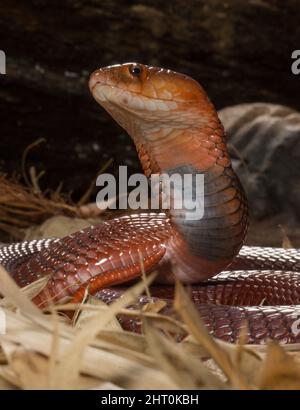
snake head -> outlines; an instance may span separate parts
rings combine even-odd
[[[126,63],[121,65],[116,65],[100,68],[91,74],[89,82],[90,90],[96,101],[108,111],[118,123],[128,131],[134,127],[149,128],[153,126],[166,125],[171,122],[173,127],[187,127],[195,124],[195,120],[205,122],[205,117],[213,108],[201,86],[193,79],[185,75],[169,70],[136,63]]]

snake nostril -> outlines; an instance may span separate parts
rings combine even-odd
[[[89,86],[90,90],[94,90],[93,89],[97,83],[98,81],[97,77],[94,76],[96,75],[91,75],[89,81]]]
[[[89,82],[89,87],[91,92],[96,85],[96,84],[101,82],[103,76],[102,71],[101,69],[95,71],[90,75]]]

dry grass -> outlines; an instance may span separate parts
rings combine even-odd
[[[175,308],[182,319],[180,322],[157,313],[159,307],[153,306],[138,312],[127,309],[145,289],[154,277],[152,276],[128,289],[124,296],[109,306],[89,298],[84,305],[53,306],[47,314],[39,310],[31,303],[30,298],[40,290],[46,280],[41,280],[21,290],[4,270],[0,268],[0,291],[4,298],[0,301],[2,320],[5,313],[6,325],[6,332],[0,335],[0,389],[26,389],[35,388],[54,389],[101,389],[105,388],[158,389],[207,389],[259,389],[300,388],[300,345],[280,346],[271,342],[265,346],[248,346],[243,344],[244,335],[238,345],[218,341],[209,335],[192,303],[181,284],[176,284]],[[141,335],[123,331],[116,320],[117,313],[140,316],[143,323],[143,331]],[[74,309],[78,312],[75,324],[57,311]],[[170,331],[183,332],[188,335],[181,341],[176,343],[170,335]]]
[[[0,229],[16,236],[21,236],[21,230],[43,221],[52,215],[61,214],[72,216],[78,216],[79,212],[75,204],[73,206],[58,190],[45,195],[39,190],[34,189],[32,185],[28,187],[21,184],[17,178],[9,178],[5,175],[0,175]]]
[[[54,191],[48,190],[43,192],[39,185],[39,181],[42,175],[37,175],[34,167],[31,167],[25,179],[26,185],[20,182],[21,176],[9,177],[5,174],[0,174],[0,231],[10,235],[11,239],[18,240],[22,240],[25,235],[25,230],[41,223],[55,215],[61,215],[79,218],[93,218],[104,212],[93,203],[88,203],[94,186],[94,180],[78,202],[73,202],[70,195],[61,192],[61,185]],[[111,163],[109,162],[98,172],[101,173]]]
[[[112,162],[110,158],[96,174],[95,178],[91,182],[82,196],[77,202],[72,201],[71,194],[61,193],[63,183],[61,182],[56,190],[47,190],[43,191],[40,186],[40,181],[46,171],[37,173],[35,166],[27,167],[27,158],[29,153],[40,144],[45,142],[45,138],[41,138],[26,147],[23,153],[21,161],[21,175],[9,176],[0,172],[0,230],[10,237],[11,240],[23,240],[25,236],[25,230],[34,226],[42,223],[52,216],[60,215],[81,218],[92,218],[98,216],[102,211],[93,203],[89,203],[96,180],[97,176],[106,170]]]

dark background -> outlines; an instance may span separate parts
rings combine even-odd
[[[76,197],[82,193],[100,168],[108,159],[113,158],[113,170],[120,164],[128,164],[133,171],[140,168],[131,140],[92,99],[87,88],[88,74],[100,66],[133,61],[170,68],[190,75],[201,83],[218,109],[234,104],[259,101],[272,102],[300,109],[300,78],[291,74],[291,52],[300,47],[300,8],[298,0],[247,0],[174,0],[170,1],[152,0],[109,0],[25,1],[2,0],[0,4],[0,48],[7,54],[7,75],[0,77],[0,122],[1,126],[0,149],[0,170],[10,173],[20,170],[20,160],[25,148],[39,138],[45,138],[46,142],[30,152],[28,165],[33,164],[40,170],[47,171],[41,183],[46,187],[55,187],[63,179],[65,190],[73,190]]]

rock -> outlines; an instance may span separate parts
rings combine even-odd
[[[34,226],[26,230],[26,234],[24,240],[29,240],[46,238],[63,237],[97,223],[101,223],[101,218],[93,219],[86,219],[74,218],[63,216],[53,216],[47,220],[39,226]]]
[[[282,213],[288,214],[290,220],[300,220],[300,113],[290,108],[281,105],[261,103],[233,105],[218,112],[227,134],[234,166],[246,190],[252,214],[259,219]]]

